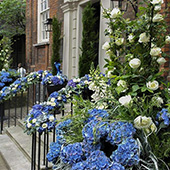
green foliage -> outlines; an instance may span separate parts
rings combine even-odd
[[[61,62],[60,59],[60,52],[61,36],[61,22],[58,22],[60,21],[56,18],[58,17],[53,17],[52,25],[53,35],[52,53],[51,61],[52,73],[54,75],[56,75],[57,71],[57,70],[54,64],[56,62],[60,63]]]
[[[12,58],[10,58],[11,56],[12,51],[11,46],[11,42],[9,38],[5,37],[3,37],[0,41],[0,70],[4,69],[7,70],[8,70],[9,67],[10,69],[10,65],[12,61]]]
[[[79,61],[79,75],[80,77],[84,76],[84,75],[89,73],[90,68],[92,61],[93,63],[97,55],[97,48],[96,46],[98,42],[98,34],[95,29],[96,27],[96,23],[97,19],[95,16],[95,9],[93,8],[91,3],[89,2],[85,8],[84,8],[83,12],[83,16],[82,20],[83,24],[82,43],[81,49],[82,53],[80,56]]]
[[[16,35],[20,35],[25,34],[25,14],[26,4],[26,0],[4,0],[0,2],[0,26],[1,24],[0,35],[1,35],[9,37],[13,37]]]

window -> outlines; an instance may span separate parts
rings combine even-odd
[[[38,21],[38,39],[39,43],[41,42],[48,41],[49,39],[49,33],[45,31],[45,27],[44,22],[45,22],[48,17],[49,19],[49,0],[40,0],[38,1],[39,3],[39,8],[38,12],[39,10]]]

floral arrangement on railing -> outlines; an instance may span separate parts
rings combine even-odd
[[[17,70],[11,69],[7,70],[6,72],[6,70],[2,70],[0,73],[0,88],[4,88],[3,87],[8,85],[18,78],[19,77],[16,71]]]
[[[69,169],[73,170],[100,169],[130,170],[134,169],[138,170],[143,169],[149,170],[153,169],[158,170],[170,170],[170,153],[169,149],[170,141],[169,133],[170,129],[170,96],[168,92],[170,85],[162,75],[165,70],[160,71],[160,67],[167,61],[167,55],[161,49],[165,45],[170,43],[170,37],[166,31],[166,25],[163,15],[159,13],[161,9],[162,0],[143,1],[144,5],[140,7],[136,19],[131,21],[123,18],[123,13],[117,8],[111,9],[104,9],[103,15],[108,21],[108,27],[105,32],[110,38],[110,42],[106,42],[103,47],[109,57],[106,60],[106,75],[98,74],[100,70],[92,71],[89,76],[90,77],[89,88],[94,91],[91,102],[84,100],[77,95],[73,95],[74,112],[73,116],[65,118],[64,121],[56,125],[56,142],[51,144],[49,152],[47,155],[48,160],[54,163],[53,169]],[[104,111],[98,108],[104,108]],[[70,84],[74,83],[72,80]]]
[[[50,131],[56,124],[56,120],[55,116],[54,118],[49,124],[49,120],[47,118],[51,116],[51,114],[55,115],[55,112],[56,110],[61,111],[63,108],[64,110],[64,104],[72,101],[73,94],[78,95],[80,95],[83,90],[83,89],[87,88],[88,83],[90,80],[88,76],[86,75],[85,77],[79,78],[75,78],[69,81],[68,82],[65,88],[62,88],[61,90],[51,93],[47,100],[47,101],[44,102],[39,104],[35,104],[32,108],[27,116],[26,115],[25,122],[25,128],[26,126],[25,132],[29,135],[35,132],[36,131],[41,132],[41,133],[46,130],[46,129]]]
[[[50,71],[44,70],[46,71],[40,70],[36,72],[32,72],[25,77],[21,78],[19,78],[15,81],[9,86],[5,86],[0,92],[0,102],[4,101],[2,100],[7,100],[12,97],[16,95],[18,92],[25,91],[29,86],[30,85],[40,83],[44,84],[44,80],[49,76],[46,75],[51,75]],[[56,76],[58,80],[58,76],[61,79],[59,83],[61,84],[63,83],[64,85],[67,81],[67,77],[61,74],[61,75]],[[7,73],[5,73],[5,76],[9,74]],[[54,75],[53,77],[55,77]],[[10,78],[9,80],[11,80]],[[12,75],[13,77],[13,74]]]

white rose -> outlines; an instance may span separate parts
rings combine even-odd
[[[147,88],[154,91],[155,89],[156,91],[159,87],[159,83],[155,80],[151,82],[150,80],[148,83],[146,83]]]
[[[163,0],[152,0],[151,2],[153,5],[158,4],[160,4],[164,2]]]
[[[161,5],[156,5],[154,8],[155,11],[160,11],[161,9]]]
[[[31,123],[27,123],[27,127],[29,128],[33,125]]]
[[[62,97],[60,96],[59,95],[57,99],[59,100],[62,100]]]
[[[128,37],[128,39],[130,43],[134,42],[134,37],[131,33]]]
[[[157,47],[155,47],[151,49],[150,54],[152,56],[157,56],[161,54],[162,53],[161,48]]]
[[[105,51],[109,50],[110,47],[109,42],[105,42],[102,47],[102,49],[107,50]]]
[[[89,88],[90,90],[95,91],[96,87],[94,83],[92,83],[94,82],[90,83]]]
[[[123,96],[119,98],[119,101],[123,106],[128,107],[128,106],[130,103],[130,102],[132,99],[130,95],[125,95],[127,96]]]
[[[124,38],[117,38],[115,41],[116,45],[120,46],[121,45],[123,44],[124,40]]]
[[[156,14],[153,18],[153,22],[158,22],[163,20],[164,19],[162,15],[160,14]]]
[[[166,36],[165,41],[166,44],[170,44],[170,36]]]
[[[166,61],[164,57],[161,57],[157,59],[158,64],[162,65],[162,64],[166,63]]]
[[[32,119],[32,123],[36,123],[37,119],[33,118],[35,119]]]
[[[153,98],[151,99],[154,105],[155,106],[160,107],[162,103],[163,104],[164,103],[162,98],[158,96],[153,96],[155,97],[151,97]]]
[[[141,61],[137,58],[133,58],[135,59],[130,60],[129,64],[131,68],[137,68],[141,65]]]
[[[138,129],[149,128],[153,122],[152,121],[151,117],[141,116],[137,116],[139,117],[135,118],[134,123],[134,127]]]
[[[47,124],[45,123],[43,123],[42,125],[42,129],[43,127],[44,129],[47,128]]]
[[[52,99],[51,97],[51,102],[54,102],[55,100],[54,96]]]
[[[113,18],[115,18],[121,13],[119,9],[118,8],[114,8],[111,12],[110,15],[111,13],[111,18],[115,19]]]
[[[150,41],[150,35],[148,35],[144,32],[145,33],[141,33],[139,36],[139,40],[137,40],[141,43],[146,43]]]
[[[54,119],[54,116],[51,115],[49,118],[49,119],[51,123]]]
[[[84,81],[85,84],[89,84],[89,81],[87,80]]]

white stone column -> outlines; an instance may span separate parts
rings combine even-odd
[[[64,15],[64,28],[63,33],[64,31],[63,44],[63,74],[67,75],[69,79],[75,76],[77,76],[76,73],[76,47],[76,36],[77,14],[77,8],[78,2],[77,0],[73,1],[65,0],[64,3],[61,8],[62,8]]]
[[[99,64],[101,72],[103,72],[104,74],[105,70],[104,68],[103,68],[105,64],[105,60],[103,59],[107,58],[108,58],[108,57],[105,52],[106,51],[102,49],[102,45],[107,41],[109,41],[109,38],[104,35],[104,31],[107,27],[106,21],[107,23],[108,21],[108,20],[102,17],[103,10],[101,6],[100,21],[100,26],[99,41]],[[101,0],[101,3],[104,8],[110,8],[111,6],[111,1],[105,0]]]

